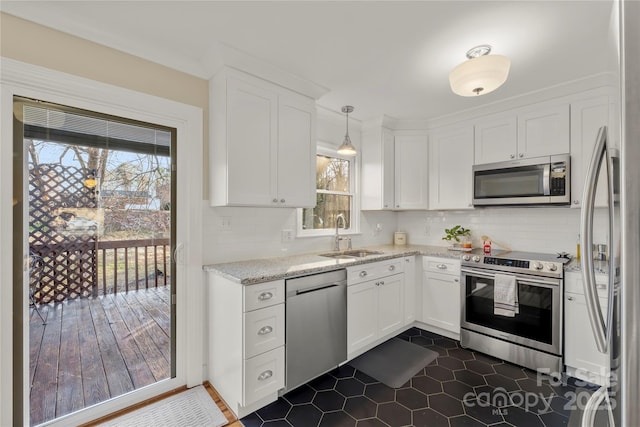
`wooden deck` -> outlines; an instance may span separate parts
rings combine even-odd
[[[32,307],[30,310],[30,385],[31,425],[35,425],[70,413],[170,377],[171,373],[170,308],[170,292],[168,286],[111,295],[76,299],[55,304],[39,305],[39,309],[46,321],[45,325]]]

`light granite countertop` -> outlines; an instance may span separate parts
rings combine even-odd
[[[274,280],[290,278],[309,274],[335,270],[361,264],[406,256],[417,255],[435,256],[445,258],[460,259],[460,251],[450,251],[446,247],[436,246],[410,245],[380,245],[356,249],[364,249],[382,252],[381,254],[373,254],[362,258],[344,259],[337,259],[321,256],[320,253],[327,253],[327,251],[283,257],[278,257],[263,259],[256,259],[207,265],[202,266],[205,271],[214,273],[241,284],[250,285]]]

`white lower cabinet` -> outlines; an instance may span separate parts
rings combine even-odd
[[[347,307],[347,346],[348,360],[367,350],[374,344],[400,330],[404,324],[404,318],[405,308],[403,259],[389,260],[348,268]]]
[[[416,257],[414,256],[404,257],[404,295],[405,299],[404,308],[404,325],[408,325],[412,323],[416,320],[416,313],[417,309],[416,298],[416,285],[417,287],[416,278]]]
[[[452,333],[459,336],[460,330],[461,299],[460,280],[460,261],[456,260],[430,257],[423,257],[422,303],[422,322],[435,327]]]
[[[209,380],[236,416],[240,418],[277,399],[277,392],[285,386],[285,319],[284,280],[244,286],[214,273],[208,273],[208,303],[209,349],[208,366]]]
[[[609,354],[603,354],[598,351],[590,324],[580,273],[567,273],[565,280],[564,313],[565,311],[564,328],[565,356],[565,365],[569,374],[580,379],[601,385],[607,384],[610,364]],[[596,275],[596,282],[598,289],[599,300],[602,311],[605,316],[607,308],[606,286],[607,276]]]

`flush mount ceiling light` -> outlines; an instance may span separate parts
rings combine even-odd
[[[449,74],[449,79],[452,91],[461,96],[470,97],[490,93],[502,85],[507,79],[510,67],[510,61],[507,57],[499,55],[488,55],[491,51],[491,46],[487,45],[480,45],[469,50],[466,55],[469,60],[462,63],[455,67]]]
[[[353,145],[350,139],[348,129],[348,114],[354,111],[354,106],[342,106],[342,112],[346,114],[346,134],[342,144],[337,151],[339,154],[344,155],[352,156],[356,154],[356,149]]]

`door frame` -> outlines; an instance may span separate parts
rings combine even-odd
[[[85,423],[184,385],[191,387],[203,383],[203,361],[204,307],[202,261],[202,206],[203,112],[201,108],[2,57],[0,68],[0,254],[0,341],[0,425],[24,424],[28,417],[29,388],[23,386],[28,384],[28,339],[22,340],[22,361],[14,360],[14,354],[20,354],[20,350],[13,347],[15,322],[22,322],[23,337],[28,337],[28,293],[22,292],[23,312],[14,312],[13,303],[14,296],[13,285],[12,243],[13,229],[13,96],[21,96],[171,127],[177,129],[177,174],[176,233],[176,318],[176,377],[112,399],[104,403],[61,418],[47,425]],[[15,396],[13,387],[15,375],[22,375],[22,391]]]

